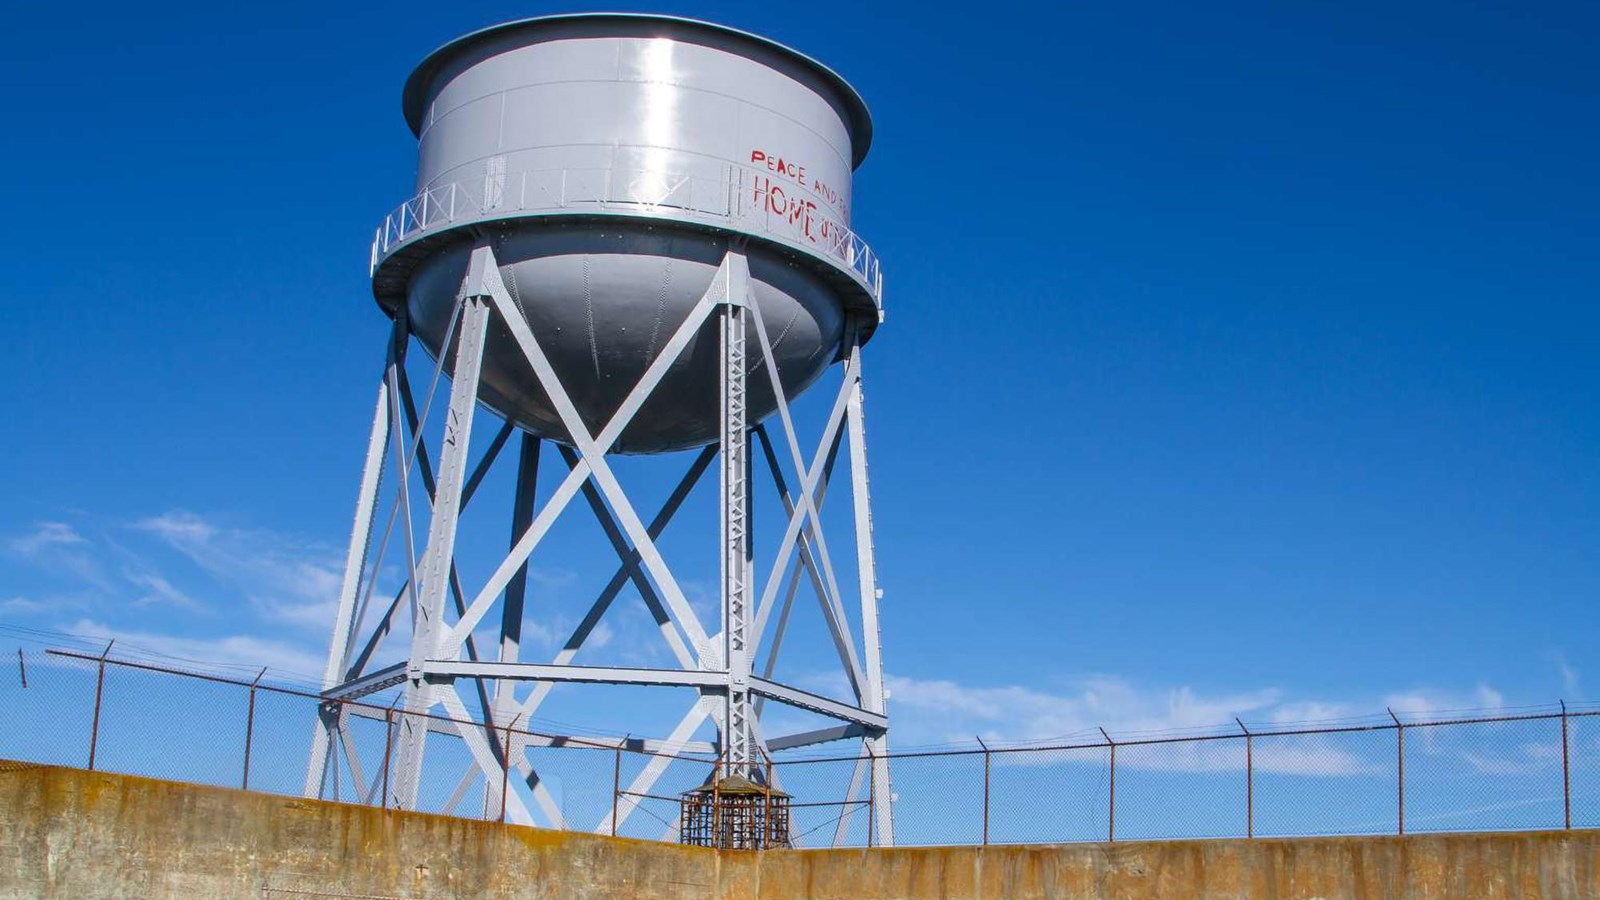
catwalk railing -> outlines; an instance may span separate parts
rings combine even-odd
[[[529,215],[565,213],[624,213],[704,223],[760,235],[831,259],[858,276],[874,299],[881,302],[882,280],[880,261],[868,244],[844,223],[840,198],[831,199],[760,169],[725,164],[710,171],[692,173],[626,168],[571,168],[491,173],[480,178],[443,182],[424,189],[391,212],[375,230],[369,263],[374,271],[390,252],[414,238],[453,225]]]
[[[1229,732],[1134,738],[1100,731],[1082,742],[893,753],[890,762],[896,845],[1018,843],[1581,828],[1600,827],[1600,708],[1561,705],[1547,709],[1468,716],[1385,715],[1383,720],[1286,728],[1236,722]],[[61,765],[292,795],[303,793],[312,725],[323,711],[343,717],[348,726],[320,792],[329,799],[389,807],[396,724],[405,713],[387,700],[328,701],[315,692],[253,678],[187,671],[156,663],[76,651],[17,651],[12,676],[0,679],[0,759]],[[681,795],[710,781],[718,766],[711,754],[629,738],[573,737],[507,724],[425,717],[436,736],[416,810],[516,822],[514,795],[533,814],[532,824],[672,841],[678,840]],[[873,768],[863,757],[816,755],[779,754],[763,772],[766,782],[791,795],[789,837],[793,846],[868,846],[886,843],[872,816]],[[500,778],[486,778],[459,736],[465,728],[489,736]]]

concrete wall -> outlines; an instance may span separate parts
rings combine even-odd
[[[962,898],[1305,898],[1389,900],[1396,898],[1600,898],[1600,831],[1410,837],[1090,844],[1015,847],[719,853],[669,845],[540,830],[62,769],[0,765],[0,898],[244,898],[276,900],[349,897],[419,900],[442,898],[697,898],[835,898],[852,900]]]

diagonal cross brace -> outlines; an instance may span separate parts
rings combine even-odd
[[[639,556],[629,548],[614,519],[591,481],[583,482],[582,491],[598,522],[659,628],[666,642],[681,666],[686,669],[697,669],[697,662],[692,652],[684,643],[654,588],[639,565]],[[564,446],[558,449],[569,468],[576,470],[580,459],[572,449]]]
[[[580,461],[565,479],[447,637],[444,650],[457,653],[466,634],[470,633],[573,496],[584,478],[592,476],[612,508],[649,574],[658,584],[668,607],[696,650],[703,653],[709,638],[604,458],[606,448],[612,446],[721,300],[722,279],[717,279],[673,335],[602,431],[591,437],[548,360],[501,283],[496,266],[488,266],[491,276],[486,279],[491,301],[538,378],[579,452]],[[480,246],[475,252],[493,260],[491,249]]]
[[[796,507],[790,516],[774,562],[768,571],[768,578],[757,608],[754,634],[758,639],[764,632],[782,576],[795,549],[806,514],[806,507]],[[838,394],[829,415],[811,465],[806,471],[798,492],[801,496],[813,496],[821,477],[823,466],[843,422],[850,395],[850,386],[857,363],[851,360],[846,362],[845,385]]]
[[[440,456],[440,469],[433,494],[429,537],[421,570],[414,578],[415,622],[404,704],[407,715],[402,720],[397,753],[395,794],[398,808],[413,809],[417,799],[427,731],[414,714],[426,713],[439,697],[423,680],[423,662],[435,656],[444,627],[444,601],[453,568],[458,519],[472,425],[477,405],[477,394],[490,313],[488,306],[464,285],[460,334]]]
[[[589,611],[553,659],[552,665],[560,666],[569,664],[627,581],[629,569],[628,565],[620,565]],[[715,445],[703,449],[648,527],[652,538],[658,538],[716,456]],[[526,720],[531,719],[553,686],[553,682],[545,681],[537,684],[528,698],[516,712]],[[629,557],[637,562],[637,551],[629,551]]]
[[[653,756],[618,798],[615,825],[611,813],[606,814],[594,830],[598,834],[615,833],[639,805],[637,795],[648,794],[675,757],[663,753]],[[690,740],[694,733],[712,712],[707,706],[713,701],[703,698],[696,701],[664,742],[670,746],[681,745]]]
[[[819,574],[810,552],[806,536],[802,533],[799,538],[798,550],[801,566],[808,575],[821,607],[828,628],[857,700],[862,698],[864,679],[849,626],[837,593],[830,593]],[[779,493],[786,515],[793,515],[796,508],[791,498],[787,485],[764,428],[757,428],[757,434]],[[820,511],[820,495],[825,491],[838,446],[836,441],[824,467],[824,474],[818,486],[819,498],[810,505],[813,511]],[[775,634],[773,650],[769,655],[769,662],[775,660],[781,638]],[[780,617],[780,625],[787,616],[788,606],[792,600],[791,593],[786,595],[784,612]]]
[[[374,624],[363,647],[348,664],[342,679],[347,681],[360,677],[392,627],[399,608],[409,595],[411,584],[408,580],[396,593],[382,615]],[[512,424],[506,423],[496,435],[468,478],[461,497],[460,510],[464,513],[470,504],[480,484],[514,429]],[[364,621],[366,609],[376,582],[375,572],[363,593],[360,606],[355,618],[356,623]],[[461,609],[459,583],[452,583],[452,592],[457,604],[458,616]],[[352,653],[347,649],[343,658],[348,661]],[[381,565],[383,555],[380,551],[377,565]],[[350,646],[352,650],[354,635],[352,631]],[[388,534],[387,529],[383,539],[387,543]],[[432,488],[430,480],[429,491],[431,497]],[[419,451],[418,460],[424,458]]]
[[[855,661],[855,643],[849,632],[849,620],[844,614],[840,591],[822,531],[820,513],[809,492],[802,492],[794,503],[794,507],[804,511],[804,528],[820,562],[829,591],[822,597],[832,629],[836,631],[835,638],[851,657],[846,663],[857,686],[860,681],[860,666]],[[765,325],[758,307],[752,305],[752,311],[765,366],[777,404],[777,410],[792,462],[798,476],[806,470],[800,446]],[[774,460],[774,475],[781,485],[783,477]],[[810,556],[809,548],[802,544],[800,550],[803,557]]]

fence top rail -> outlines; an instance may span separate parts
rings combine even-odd
[[[182,670],[143,662],[110,658],[64,650],[48,649],[46,654],[179,677],[302,698],[322,704],[336,705],[342,709],[357,708],[368,710],[373,718],[404,715],[457,725],[466,725],[476,728],[490,728],[499,733],[506,733],[548,741],[555,747],[613,752],[619,748],[617,744],[567,735],[562,735],[503,726],[475,719],[460,719],[432,712],[406,712],[393,705],[381,705],[350,699],[324,697],[319,693],[205,673]],[[653,755],[673,755],[661,753]]]
[[[137,669],[164,674],[184,677],[216,683],[235,685],[247,688],[254,686],[252,681],[190,670],[167,667],[154,664],[62,649],[51,648],[44,650],[47,655]],[[302,693],[294,689],[273,685],[266,683],[254,684],[260,690],[271,690],[286,693]],[[318,697],[314,693],[307,696]]]
[[[1107,749],[1111,747],[1150,746],[1232,740],[1381,732],[1403,729],[1569,719],[1600,716],[1600,709],[1575,710],[1569,709],[1454,717],[1277,729],[1222,732],[1207,734],[1112,738],[1080,743],[1060,743],[1002,747],[953,748],[892,752],[884,755],[891,760]],[[313,690],[266,683],[257,679],[238,678],[89,653],[51,648],[44,651],[49,655],[297,697],[320,703],[367,710],[372,718],[406,714],[392,705],[376,704],[354,699],[330,699]],[[585,738],[498,725],[474,719],[460,719],[432,712],[407,714],[441,722],[494,730],[548,742],[547,747],[621,752],[714,765],[715,757],[702,752],[649,749],[630,739]],[[786,766],[859,761],[860,755],[776,758],[773,765]]]
[[[1562,719],[1600,716],[1600,710],[1569,710],[1565,712],[1520,713],[1381,723],[1340,725],[1269,730],[1255,730],[1196,735],[1156,736],[1075,743],[1046,744],[1004,747],[932,749],[883,754],[888,759],[1015,754],[1058,751],[1107,750],[1113,746],[1120,747],[1179,744],[1215,741],[1393,731],[1404,729],[1530,721],[1558,721]],[[801,757],[775,760],[774,765],[855,762],[860,756]]]

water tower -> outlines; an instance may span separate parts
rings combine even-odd
[[[853,792],[870,783],[877,836],[892,843],[887,740],[862,407],[862,349],[882,319],[879,261],[851,228],[852,176],[869,149],[873,123],[859,94],[824,64],[765,38],[715,24],[657,15],[589,14],[523,19],[466,35],[430,54],[403,88],[403,114],[419,142],[416,193],[379,226],[370,255],[374,298],[393,321],[325,674],[324,698],[348,700],[399,689],[386,803],[415,809],[431,732],[460,740],[481,775],[488,804],[504,782],[528,785],[499,798],[513,819],[572,828],[545,793],[520,737],[502,750],[491,729],[441,724],[427,713],[503,726],[533,716],[553,687],[584,684],[658,685],[694,699],[663,745],[686,746],[709,719],[723,772],[759,781],[764,754],[831,741],[859,742]],[[581,493],[618,554],[618,571],[554,659],[525,660],[522,635],[529,558]],[[720,528],[703,536],[720,549],[720,621],[702,623],[657,538],[711,463],[719,470]],[[518,458],[509,553],[481,584],[460,577],[455,553],[461,511],[513,434]],[[637,587],[678,665],[656,669],[577,665],[574,660],[624,585]],[[778,681],[772,669],[801,583],[815,591],[847,689],[835,698]],[[351,748],[349,714],[328,703],[315,733],[305,793],[323,796],[344,770],[371,796],[378,783]],[[692,459],[678,489],[648,523],[614,472],[615,453]],[[818,511],[840,456],[849,472],[856,578],[838,578]],[[415,397],[403,362],[414,339],[449,379],[448,404],[438,442],[423,440],[428,405]],[[769,513],[786,524],[775,552],[756,558],[751,530],[753,480],[769,472],[782,502]],[[835,366],[843,379],[819,434],[798,434],[789,403]],[[769,701],[833,720],[832,726],[785,735],[763,729],[760,714]],[[392,599],[373,591],[384,552],[403,554],[404,585]],[[469,447],[479,407],[504,423],[481,453]],[[535,499],[541,454],[565,462],[542,505]],[[645,794],[661,773],[652,762],[627,787]],[[409,648],[383,647],[408,617]],[[386,481],[395,495],[387,523],[378,514]],[[498,620],[497,641],[484,648],[482,629]]]

